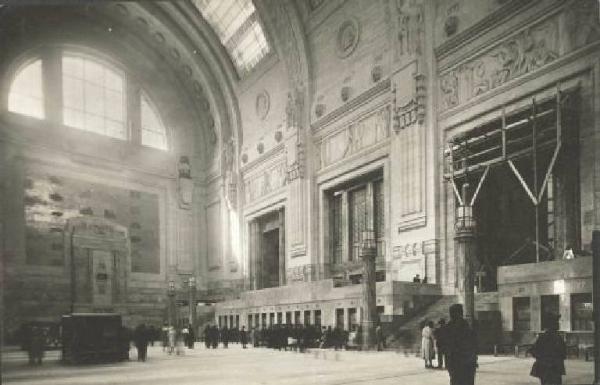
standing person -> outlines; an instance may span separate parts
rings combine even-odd
[[[253,347],[257,347],[257,332],[256,327],[252,327],[250,331],[250,342]]]
[[[425,368],[433,368],[432,361],[434,354],[433,333],[433,329],[434,325],[432,321],[428,321],[425,325],[422,330],[421,355],[425,362]]]
[[[29,363],[33,365],[34,364],[41,365],[44,353],[45,343],[44,332],[42,328],[37,326],[31,326],[27,333],[29,333],[27,337],[28,341],[28,347]]]
[[[246,346],[248,342],[247,335],[245,328],[245,326],[242,326],[242,328],[240,332],[240,341],[243,347],[243,349],[246,349]]]
[[[438,323],[438,327],[434,331],[434,336],[436,347],[437,353],[438,369],[444,368],[445,344],[445,332],[446,322],[444,318],[441,318]]]
[[[168,353],[171,354],[173,353],[175,349],[176,339],[176,331],[174,327],[169,325],[168,330]]]
[[[189,328],[186,326],[185,326],[180,329],[181,333],[181,338],[183,342],[183,345],[187,347],[188,345],[189,347]]]
[[[545,332],[539,335],[531,350],[532,355],[536,359],[531,370],[530,375],[539,378],[541,385],[558,385],[562,384],[562,375],[566,374],[564,362],[566,358],[566,346],[564,341],[558,333],[558,320],[559,316],[555,316],[555,318],[551,320],[550,324]]]
[[[144,323],[142,323],[135,328],[134,335],[134,342],[137,350],[138,356],[138,361],[146,361],[148,341],[149,339],[148,331]]]
[[[475,333],[469,324],[463,317],[463,308],[461,304],[454,304],[449,308],[450,317],[450,321],[446,326],[444,337],[444,341],[446,356],[446,365],[450,378],[450,385],[474,385],[475,373],[477,365],[477,339]]]
[[[169,343],[169,327],[167,323],[165,322],[162,327],[161,330],[162,336],[161,334],[162,340],[163,353],[168,347]]]
[[[194,349],[195,340],[196,338],[194,330],[194,328],[190,323],[188,326],[188,336],[187,347],[190,349]]]
[[[219,339],[219,331],[217,326],[215,324],[212,328],[211,336],[211,340],[212,348],[215,349],[218,347]]]
[[[176,354],[179,355],[184,355],[184,349],[186,337],[187,333],[184,333],[184,330],[186,330],[186,328],[177,328],[176,333]]]
[[[224,348],[228,348],[229,338],[229,331],[227,327],[228,326],[223,326],[220,337]]]
[[[211,325],[209,324],[207,324],[204,329],[204,331],[203,333],[205,346],[208,350],[210,348],[211,344]]]
[[[382,351],[384,348],[385,347],[383,331],[381,325],[382,324],[378,324],[375,331],[376,338],[377,344],[377,351]]]

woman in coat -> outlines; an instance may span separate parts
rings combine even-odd
[[[542,385],[558,385],[562,384],[562,375],[566,374],[564,363],[566,356],[566,345],[563,339],[558,333],[558,315],[552,321],[546,331],[538,336],[538,338],[531,349],[531,353],[536,360],[533,365],[530,374],[535,377],[539,378]]]
[[[425,368],[433,368],[432,361],[434,357],[434,346],[433,333],[434,325],[432,321],[428,321],[425,325],[422,330],[422,340],[421,349],[422,357],[425,362]]]

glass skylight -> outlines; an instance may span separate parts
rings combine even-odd
[[[193,0],[194,4],[213,28],[228,52],[239,74],[243,75],[253,69],[269,52],[270,48],[261,25],[255,8],[251,0]]]

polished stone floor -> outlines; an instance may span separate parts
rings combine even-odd
[[[425,370],[420,359],[393,352],[324,351],[317,349],[304,354],[271,350],[260,348],[243,350],[240,346],[233,344],[227,349],[207,350],[199,344],[195,350],[186,350],[183,356],[169,355],[163,352],[160,347],[149,347],[148,362],[137,362],[134,348],[130,353],[131,361],[127,362],[89,366],[64,366],[59,363],[59,352],[48,352],[43,366],[35,367],[28,366],[26,354],[21,351],[2,349],[2,384],[75,385],[137,384],[143,385],[174,384],[180,385],[197,384],[250,384],[305,385],[318,384],[337,385],[352,384],[395,385],[399,384],[408,385],[425,384],[430,385],[449,384],[448,375],[445,370]],[[488,385],[503,384],[517,385],[538,384],[536,380],[528,375],[532,362],[531,358],[481,356],[476,383]],[[566,384],[592,384],[593,363],[580,360],[567,360]]]

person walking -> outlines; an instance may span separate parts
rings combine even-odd
[[[474,385],[475,373],[477,365],[477,339],[475,333],[469,324],[463,317],[463,306],[460,304],[455,304],[449,307],[450,321],[446,327],[444,337],[444,343],[446,355],[446,365],[450,379],[450,385]]]
[[[145,362],[147,357],[147,349],[149,337],[148,331],[144,323],[142,323],[135,328],[134,335],[134,342],[137,350],[138,356],[138,361]]]
[[[421,353],[423,359],[425,363],[425,368],[433,368],[432,361],[434,354],[433,331],[433,327],[434,325],[432,321],[428,321],[425,325],[422,330]]]
[[[539,335],[530,351],[535,360],[531,370],[530,375],[539,378],[541,385],[558,385],[562,384],[562,375],[566,374],[564,362],[566,358],[566,345],[562,337],[558,334],[559,322],[559,316],[554,316],[545,332]]]
[[[434,338],[436,346],[438,364],[437,368],[440,369],[444,368],[445,360],[444,361],[445,351],[445,335],[446,322],[444,318],[441,318],[438,323],[438,327],[434,331]]]

